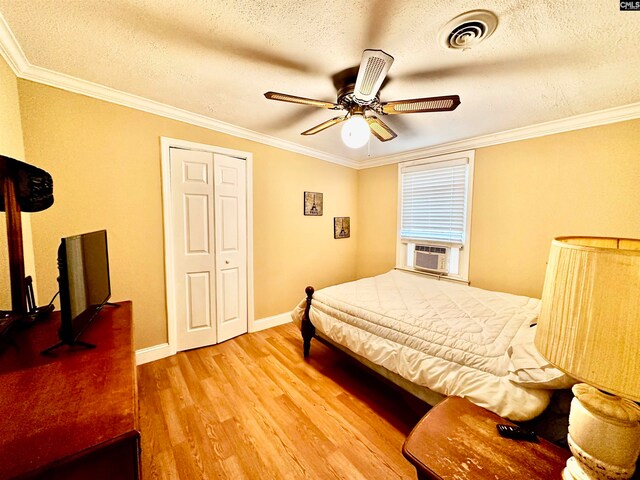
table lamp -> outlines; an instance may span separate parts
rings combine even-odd
[[[640,450],[640,407],[636,402],[640,402],[640,240],[591,237],[561,237],[553,240],[549,256],[535,341],[536,349],[556,367],[582,382],[574,386],[569,421],[568,441],[572,454],[563,473],[563,479],[628,479],[633,475]]]

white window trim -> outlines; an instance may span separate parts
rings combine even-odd
[[[396,268],[422,274],[469,283],[469,262],[471,254],[471,227],[475,150],[466,151],[431,157],[405,162],[398,163],[397,221],[396,242]],[[406,245],[407,239],[401,239],[400,235],[402,218],[402,170],[413,166],[455,161],[465,159],[468,163],[466,203],[465,234],[465,242],[460,254],[459,273],[455,275],[446,275],[446,276],[419,271],[406,266]],[[452,244],[434,241],[430,243],[448,246]]]

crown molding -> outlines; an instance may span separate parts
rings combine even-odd
[[[419,159],[429,157],[485,147],[560,133],[640,118],[640,102],[607,109],[557,120],[536,124],[529,126],[433,146],[390,155],[361,162],[360,169],[369,168]]]
[[[618,122],[640,118],[640,102],[505,131],[370,159],[354,160],[344,157],[330,154],[295,143],[240,127],[205,116],[64,74],[33,65],[28,60],[1,13],[0,14],[0,52],[17,77],[153,114],[293,152],[355,169],[363,169],[414,160],[423,158],[517,141]]]
[[[29,63],[27,60],[25,55],[1,13],[0,16],[0,53],[12,70],[16,76],[20,76],[19,73],[28,67]]]
[[[29,62],[1,13],[0,16],[0,52],[12,69],[17,77],[98,99],[201,127],[240,138],[249,140],[356,169],[360,167],[360,162],[343,157],[334,155],[288,141],[240,127],[199,114],[131,94],[102,85],[33,65]]]
[[[22,71],[19,76],[24,79],[36,82],[105,101],[201,127],[236,137],[245,139],[312,157],[351,168],[357,168],[361,165],[353,160],[330,154],[271,136],[240,127],[202,115],[141,97],[98,84],[36,66],[30,65],[27,69]]]

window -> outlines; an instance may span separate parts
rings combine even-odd
[[[397,250],[397,267],[425,271],[429,273],[445,274],[454,279],[468,281],[471,198],[473,173],[474,151],[469,151],[413,161],[399,164],[399,230]]]

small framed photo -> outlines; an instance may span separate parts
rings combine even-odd
[[[304,216],[323,216],[323,193],[315,192],[304,192]]]
[[[350,238],[350,217],[334,217],[334,239]]]

